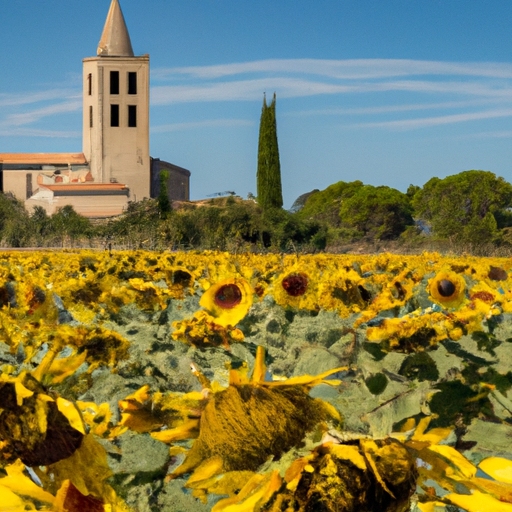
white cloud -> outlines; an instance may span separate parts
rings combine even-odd
[[[67,131],[45,130],[31,129],[25,128],[7,129],[0,127],[0,136],[7,137],[30,137],[53,138],[82,138],[82,133],[77,131]]]
[[[399,91],[408,92],[437,94],[469,95],[501,98],[507,100],[512,100],[512,85],[493,85],[462,81],[454,82],[414,81],[416,80],[373,83],[366,82],[350,85],[335,84],[304,79],[278,77],[276,78],[258,78],[250,80],[223,82],[212,82],[200,85],[182,85],[154,86],[151,90],[151,101],[153,105],[161,105],[188,102],[237,101],[248,101],[261,100],[263,92],[271,93],[275,91],[280,98],[288,98],[332,94],[346,94]]]
[[[387,59],[336,60],[298,59],[275,59],[207,66],[199,66],[153,70],[151,93],[151,105],[157,107],[180,103],[195,103],[250,101],[261,101],[265,91],[269,96],[275,91],[280,99],[319,96],[365,95],[366,107],[329,110],[314,110],[290,115],[343,114],[372,115],[423,110],[431,111],[431,115],[422,119],[386,120],[381,123],[358,124],[361,126],[383,126],[397,128],[428,126],[504,116],[512,100],[512,65],[507,63],[466,63]],[[81,111],[82,106],[80,89],[56,89],[41,92],[12,94],[0,94],[0,107],[11,107],[8,113],[3,108],[0,130],[11,133],[9,127],[27,126],[44,118],[51,122],[63,114]],[[157,126],[153,128],[153,132],[169,131],[210,126],[221,126],[212,123],[252,123],[244,120],[213,120]],[[383,105],[382,95],[377,93],[394,93],[394,102],[400,95],[399,104]],[[461,109],[459,114],[433,116],[434,110]],[[475,107],[493,105],[496,109],[483,112],[471,112]]]
[[[1,124],[6,125],[11,125],[18,126],[32,123],[46,117],[52,116],[59,114],[80,111],[82,108],[82,100],[73,100],[65,102],[47,106],[39,109],[17,114],[12,114],[6,117],[5,121]]]
[[[297,117],[327,115],[373,115],[390,113],[416,111],[419,110],[433,110],[472,107],[498,103],[502,102],[501,98],[497,98],[485,99],[431,103],[408,104],[400,105],[387,105],[371,107],[349,108],[331,108],[290,112],[283,114],[285,116],[293,116]]]
[[[23,105],[53,100],[61,100],[65,98],[69,100],[74,99],[81,99],[81,96],[77,90],[64,89],[53,89],[34,93],[27,92],[23,92],[16,94],[8,94],[6,93],[0,94],[0,106],[5,107]]]
[[[402,129],[410,129],[449,124],[471,121],[504,117],[512,117],[512,109],[497,109],[480,112],[467,113],[416,119],[399,120],[371,123],[362,123],[355,126],[366,128],[369,127],[376,127]]]
[[[264,92],[270,94],[276,91],[281,98],[299,97],[323,94],[331,94],[351,92],[355,92],[354,86],[339,85],[293,78],[276,78],[270,79],[258,78],[253,80],[236,81],[217,83],[210,83],[202,85],[186,85],[154,86],[151,90],[151,104],[158,105],[185,102],[237,101],[244,100],[256,100],[261,101]]]
[[[425,61],[398,59],[322,60],[318,59],[275,59],[248,62],[224,64],[219,65],[156,69],[152,73],[152,77],[158,80],[174,78],[180,75],[206,79],[213,79],[251,73],[303,73],[347,80],[371,79],[402,76],[437,75],[457,75],[496,78],[512,78],[512,65],[508,63],[464,63],[433,61]]]

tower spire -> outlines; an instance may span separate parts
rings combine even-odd
[[[118,0],[112,0],[98,48],[97,53],[98,56],[122,56],[133,57],[134,55],[129,34],[120,5]]]

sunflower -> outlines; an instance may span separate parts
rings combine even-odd
[[[230,370],[230,384],[227,388],[213,393],[206,406],[202,409],[199,425],[199,434],[183,463],[172,473],[172,478],[185,474],[192,473],[188,483],[194,482],[203,471],[206,465],[212,469],[212,473],[209,477],[232,471],[254,471],[269,458],[278,458],[285,452],[301,443],[307,432],[314,430],[321,423],[330,419],[337,423],[342,422],[339,414],[331,405],[319,399],[312,399],[308,393],[313,386],[323,383],[338,385],[341,381],[324,379],[347,368],[337,368],[315,377],[309,376],[294,377],[284,381],[271,382],[265,381],[264,348],[258,346],[254,372],[249,380],[246,364],[238,370]]]
[[[252,305],[253,299],[253,291],[249,284],[242,278],[235,277],[220,281],[211,286],[202,296],[200,300],[200,305],[206,309],[213,318],[215,323],[223,327],[234,326],[244,318]]]
[[[445,308],[459,308],[465,301],[465,288],[466,286],[464,278],[460,275],[451,271],[444,270],[437,273],[436,276],[428,281],[428,289],[432,300],[439,305]]]
[[[321,277],[321,272],[314,261],[302,260],[292,265],[286,265],[282,272],[275,275],[273,282],[273,289],[272,291],[275,302],[283,307],[288,307],[300,309],[317,310],[321,307],[318,305],[319,297],[319,288]]]
[[[259,482],[264,476],[255,474],[259,467],[269,459],[276,459],[289,450],[301,444],[308,432],[324,432],[328,429],[326,421],[338,426],[342,420],[338,412],[334,407],[320,399],[311,398],[308,393],[312,387],[322,383],[335,386],[340,384],[339,380],[327,379],[333,374],[348,368],[337,368],[316,376],[305,375],[282,381],[265,381],[264,348],[258,346],[254,370],[250,378],[247,363],[236,369],[230,369],[229,387],[225,388],[205,378],[194,365],[192,370],[204,388],[201,392],[194,392],[183,395],[174,393],[163,395],[156,393],[151,397],[146,386],[120,404],[123,411],[122,425],[138,431],[150,431],[153,438],[169,444],[189,439],[194,440],[182,463],[168,478],[173,479],[183,475],[190,475],[185,486],[192,489],[195,496],[206,501],[206,494],[211,493],[234,495],[233,489],[239,490],[254,477]],[[179,454],[185,451],[182,446],[173,446],[170,453]],[[162,420],[166,428],[162,429]]]

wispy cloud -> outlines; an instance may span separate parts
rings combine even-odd
[[[26,128],[6,129],[0,126],[0,136],[5,137],[29,137],[52,138],[82,138],[82,133],[78,131],[66,131],[52,130],[30,129]]]
[[[47,91],[35,92],[26,92],[26,91],[15,94],[0,93],[0,107],[6,107],[24,105],[46,101],[61,100],[64,98],[69,100],[81,98],[80,91],[75,89],[52,89]]]
[[[153,86],[152,91],[152,104],[161,105],[176,103],[192,102],[233,101],[247,100],[248,101],[261,100],[262,91],[275,92],[282,98],[289,98],[321,95],[348,94],[397,91],[408,92],[437,94],[470,95],[501,98],[512,100],[512,85],[471,83],[466,82],[402,81],[397,81],[374,83],[361,83],[350,85],[334,84],[325,82],[294,78],[280,77],[276,78],[258,78],[251,80],[209,83],[202,85],[185,85]]]
[[[155,107],[178,104],[253,101],[261,101],[263,92],[271,93],[275,91],[280,99],[307,98],[316,96],[331,97],[336,101],[344,96],[352,100],[356,95],[363,96],[362,107],[325,109],[291,113],[287,115],[380,115],[379,122],[359,123],[359,127],[378,127],[388,129],[408,129],[509,116],[512,99],[512,64],[487,62],[467,63],[391,59],[332,60],[306,59],[275,59],[215,65],[156,69],[152,71],[151,104]],[[0,131],[11,135],[22,132],[10,129],[20,127],[34,127],[34,135],[42,128],[37,123],[44,119],[46,124],[53,123],[62,115],[79,112],[82,106],[80,89],[55,88],[39,92],[22,92],[18,94],[0,94]],[[153,133],[217,126],[239,126],[252,124],[255,120],[217,120],[181,122],[157,126],[152,129]],[[425,117],[410,119],[413,111],[426,111]],[[392,105],[384,103],[387,93],[392,94]],[[401,112],[403,119],[396,119]]]
[[[480,112],[476,112],[433,117],[413,119],[378,122],[362,123],[355,126],[366,128],[371,127],[379,127],[399,129],[409,129],[426,127],[449,124],[471,121],[496,118],[505,117],[512,117],[512,108],[507,109],[497,109]]]
[[[196,102],[260,100],[263,91],[276,92],[280,98],[290,98],[320,95],[365,94],[380,92],[398,92],[436,95],[445,94],[512,100],[512,65],[507,63],[463,63],[386,59],[347,60],[278,59],[218,65],[157,69],[151,73],[155,84],[152,88],[153,103],[160,105],[187,102]]]
[[[27,112],[8,115],[2,124],[7,125],[12,125],[17,126],[29,124],[38,121],[42,118],[64,113],[75,112],[81,110],[82,106],[81,100],[74,100],[55,104]]]
[[[151,133],[159,133],[201,128],[222,127],[231,127],[250,126],[254,125],[255,122],[241,119],[214,119],[212,120],[207,120],[195,122],[177,123],[162,125],[151,128]]]
[[[351,86],[339,85],[293,78],[274,78],[270,79],[259,78],[251,80],[237,81],[197,85],[156,86],[152,88],[152,104],[159,105],[186,102],[197,102],[255,100],[261,101],[262,92],[271,92],[278,91],[279,96],[283,98],[300,97],[324,94],[331,94],[351,92],[356,90]]]
[[[457,75],[496,78],[512,78],[512,65],[508,63],[466,63],[396,59],[321,60],[317,59],[274,59],[216,65],[157,69],[152,72],[152,77],[158,80],[172,78],[182,75],[205,79],[213,79],[251,73],[303,73],[347,80],[362,79],[372,79],[402,76],[437,75]]]
[[[403,105],[389,105],[354,108],[330,108],[298,111],[285,113],[284,116],[302,117],[309,116],[321,116],[325,115],[329,116],[348,115],[374,115],[390,113],[407,112],[422,110],[459,109],[459,108],[478,107],[485,105],[494,104],[502,102],[501,98],[487,98],[464,101],[456,101],[433,103],[405,104]]]

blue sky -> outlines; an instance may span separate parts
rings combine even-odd
[[[230,189],[243,197],[256,192],[256,169],[258,132],[263,94],[277,94],[277,120],[285,207],[290,207],[297,196],[315,188],[322,189],[335,182],[359,179],[371,185],[389,185],[405,192],[409,184],[422,185],[433,176],[442,177],[471,169],[488,170],[512,182],[512,4],[510,0],[257,0],[120,0],[136,55],[150,53],[151,77],[151,155],[190,169],[192,200]],[[2,49],[0,59],[0,152],[81,152],[81,108],[82,58],[95,55],[111,0],[19,0],[11,2],[2,1],[0,9]]]

